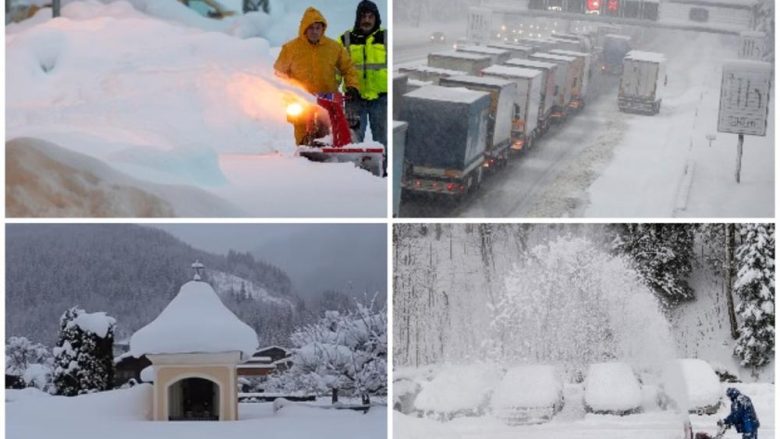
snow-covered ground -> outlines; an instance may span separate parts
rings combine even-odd
[[[112,391],[77,397],[55,397],[27,389],[22,391],[10,390],[6,392],[6,439],[22,439],[56,437],[60,439],[94,439],[103,438],[126,439],[212,439],[216,438],[235,439],[260,435],[279,439],[319,438],[348,439],[385,438],[387,434],[387,412],[383,406],[372,407],[366,415],[357,411],[325,409],[326,403],[312,405],[288,403],[276,412],[272,403],[239,403],[239,420],[234,422],[155,422],[147,420],[151,407],[151,385],[141,385],[130,389]]]
[[[28,173],[8,182],[11,195],[22,198],[15,211],[9,201],[9,213],[16,216],[153,216],[380,217],[385,215],[387,182],[349,164],[314,163],[294,155],[292,128],[284,115],[285,99],[291,95],[309,99],[274,76],[272,67],[281,43],[297,36],[299,20],[308,1],[272,2],[272,15],[256,13],[226,21],[204,19],[178,3],[146,0],[118,1],[106,4],[93,0],[66,2],[60,19],[50,19],[50,10],[43,10],[30,20],[6,26],[6,141],[25,137],[50,142],[43,158],[16,157],[16,165]],[[98,180],[100,188],[122,188],[155,198],[141,202],[120,197],[115,206],[100,209],[85,202],[91,192],[78,188],[64,195],[47,192],[46,185],[71,189],[51,179],[41,160],[78,183]],[[331,23],[326,35],[334,37],[353,25],[355,4],[330,0],[317,5]],[[84,155],[77,160],[62,158],[70,153]],[[380,10],[386,11],[386,2],[379,1]],[[40,180],[32,185],[30,174]]]
[[[669,29],[645,31],[642,39],[635,44],[637,49],[664,53],[668,61],[667,72],[668,80],[660,114],[653,116],[621,113],[617,108],[617,77],[595,78],[590,84],[600,85],[583,111],[549,132],[536,143],[535,148],[513,161],[506,168],[485,180],[479,191],[455,206],[440,199],[411,198],[402,202],[401,216],[418,217],[717,217],[774,217],[774,90],[771,96],[766,137],[745,136],[740,184],[734,179],[737,135],[716,132],[723,60],[736,58],[738,37]],[[396,28],[394,64],[425,64],[427,53],[452,46],[430,44],[427,39],[431,32],[442,31],[452,40],[465,34],[465,24],[445,24],[425,23],[417,28],[401,22]],[[706,138],[709,134],[717,135],[711,146]]]
[[[583,215],[590,217],[774,217],[774,166],[774,89],[772,92],[766,137],[746,136],[742,164],[741,183],[737,184],[734,177],[736,158],[737,135],[716,132],[723,60],[736,58],[737,37],[678,31],[671,31],[657,37],[648,49],[664,53],[668,60],[668,83],[659,116],[631,115],[627,120],[628,125],[611,161],[587,191],[590,203]],[[706,137],[709,133],[717,135],[710,148]]]
[[[564,410],[550,422],[536,425],[510,426],[490,414],[480,417],[460,417],[448,422],[441,422],[431,419],[405,415],[398,412],[393,413],[394,436],[406,439],[461,438],[485,438],[580,439],[684,439],[683,430],[686,416],[672,411],[652,410],[642,413],[622,416],[586,414],[574,419],[562,415],[572,408],[564,406]],[[774,384],[737,384],[733,385],[751,397],[756,409],[761,425],[759,432],[762,437],[774,437]],[[713,436],[717,429],[716,422],[729,414],[729,405],[723,405],[716,415],[706,416],[689,415],[694,432],[706,432]],[[725,439],[737,439],[742,437],[732,429],[725,434]]]

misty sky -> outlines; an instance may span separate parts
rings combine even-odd
[[[158,224],[150,225],[165,230],[195,248],[224,255],[231,249],[244,252],[251,252],[254,256],[277,266],[287,272],[301,297],[310,297],[327,289],[336,289],[348,294],[362,297],[363,293],[387,293],[387,227],[383,224]]]

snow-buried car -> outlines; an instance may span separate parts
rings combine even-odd
[[[482,416],[488,408],[491,394],[501,378],[501,372],[497,368],[487,365],[474,365],[464,366],[449,366],[442,369],[433,380],[423,386],[414,403],[417,415],[444,421],[463,416]]]
[[[491,401],[491,407],[495,417],[510,425],[549,422],[555,414],[560,411],[563,405],[563,385],[553,366],[543,365],[528,365],[515,367],[508,370],[493,394]]]
[[[609,362],[590,365],[585,382],[585,407],[588,412],[599,414],[606,414],[625,415],[641,412],[642,394],[640,384],[632,369],[628,364],[620,362]]]

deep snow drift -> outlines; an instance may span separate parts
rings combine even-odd
[[[175,2],[163,7],[159,2],[135,0],[103,4],[93,0],[65,4],[61,18],[49,19],[50,10],[43,10],[30,20],[6,27],[6,140],[28,137],[46,140],[62,148],[89,156],[104,164],[113,172],[125,174],[144,183],[134,182],[133,188],[146,192],[149,184],[175,184],[205,191],[211,195],[183,206],[174,194],[154,193],[164,202],[150,201],[150,205],[169,204],[162,208],[137,209],[124,206],[99,212],[105,216],[178,216],[385,216],[387,182],[349,164],[322,164],[295,157],[292,127],[284,118],[285,96],[302,94],[274,77],[272,69],[279,43],[296,36],[303,2],[277,3],[271,18],[258,12],[224,23],[205,19]],[[333,38],[353,23],[355,6],[333,1],[320,7],[325,15],[337,18],[327,34]],[[54,215],[46,197],[40,197],[40,204],[27,206],[20,216]],[[277,24],[262,29],[271,38],[236,38],[253,35],[246,27],[266,21]],[[95,210],[61,211],[59,216],[94,216]],[[103,166],[92,162],[78,171],[87,173]],[[105,184],[128,184],[127,180],[118,177],[107,179]],[[31,165],[33,175],[47,175]]]
[[[111,391],[69,398],[52,396],[26,389],[22,391],[12,390],[6,392],[6,438],[13,439],[42,438],[54,435],[61,439],[95,439],[99,438],[134,439],[140,437],[151,439],[193,439],[236,438],[249,437],[261,431],[268,432],[273,438],[302,438],[311,437],[341,439],[386,438],[386,411],[381,406],[373,408],[366,414],[349,410],[334,410],[291,403],[286,404],[277,412],[272,403],[239,403],[239,420],[234,422],[155,422],[147,420],[151,409],[152,385],[140,385],[130,389]]]

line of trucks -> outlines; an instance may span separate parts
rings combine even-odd
[[[459,198],[478,187],[487,172],[504,168],[513,152],[530,148],[554,125],[562,123],[585,107],[591,78],[594,72],[601,70],[600,57],[584,43],[581,35],[556,34],[554,39],[524,39],[515,44],[503,42],[480,45],[459,45],[456,50],[429,53],[426,65],[400,66],[394,76],[394,154],[396,182],[394,205],[398,208],[400,189],[410,192],[444,194]],[[623,111],[656,113],[660,107],[660,89],[657,75],[664,76],[663,55],[637,51],[637,56],[629,56],[630,51],[625,57],[628,68],[624,68],[624,76],[630,73],[631,81],[621,82],[618,106]],[[650,63],[654,68],[644,68],[642,63]]]

